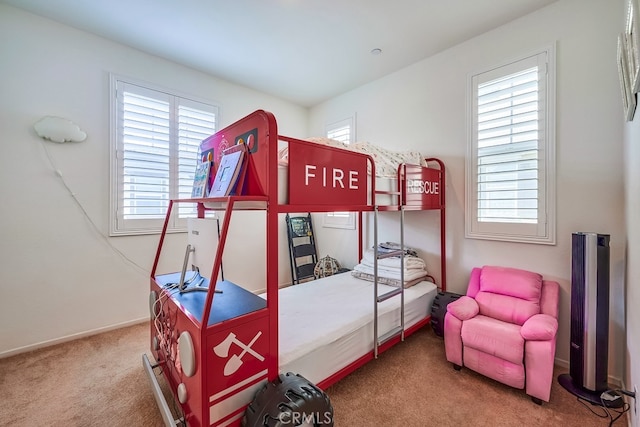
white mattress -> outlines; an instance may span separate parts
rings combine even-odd
[[[374,304],[373,283],[355,278],[349,272],[280,289],[279,294],[279,358],[280,372],[291,372],[298,373],[314,383],[318,383],[373,350],[373,308]],[[405,290],[405,330],[428,315],[437,292],[436,284],[424,281]],[[400,296],[396,296],[378,304],[378,337],[400,325]],[[379,295],[395,289],[385,285],[378,285]]]

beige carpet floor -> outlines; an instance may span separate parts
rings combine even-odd
[[[607,426],[610,420],[593,415],[589,408],[605,416],[601,407],[583,404],[554,381],[550,402],[538,407],[523,391],[510,388],[466,369],[457,373],[445,359],[443,342],[428,326],[326,390],[333,404],[335,425],[339,427],[365,426],[468,427],[476,426],[499,427],[534,426],[593,427]],[[141,324],[14,356],[0,360],[0,426],[22,427],[57,426],[162,426],[162,422],[142,367],[141,356],[148,351],[148,325]],[[613,425],[626,427],[628,422],[625,415]]]

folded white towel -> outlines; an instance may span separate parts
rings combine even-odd
[[[410,269],[404,271],[404,280],[405,282],[426,276],[427,274],[426,270],[422,269]],[[401,274],[400,270],[380,269],[379,267],[378,272],[378,276],[387,278],[392,279],[401,280]],[[373,275],[374,271],[373,267],[368,266],[361,263],[355,266],[354,270]]]
[[[426,264],[421,258],[412,256],[404,256],[404,267],[407,269],[422,269],[426,270]],[[378,267],[395,268],[400,269],[402,266],[400,257],[391,257],[389,258],[383,258],[378,260]],[[361,262],[363,264],[373,266],[375,259],[375,253],[373,249],[369,249],[364,252]]]
[[[420,263],[405,263],[405,271],[411,271],[415,270],[426,271],[424,264]],[[389,266],[384,264],[378,263],[378,269],[382,271],[382,270],[394,272],[398,272],[402,269],[399,264],[395,266]],[[361,263],[363,265],[374,269],[374,262],[370,260],[363,259]]]

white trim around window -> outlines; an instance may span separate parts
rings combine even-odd
[[[330,228],[355,229],[355,213],[351,212],[332,212],[326,213],[323,217],[323,227]]]
[[[332,139],[348,144],[355,142],[356,138],[355,113],[354,115],[344,119],[330,123],[326,125],[326,137]]]
[[[552,45],[532,53],[471,75],[468,79],[468,127],[469,131],[466,170],[467,177],[466,196],[466,237],[482,239],[545,244],[555,244],[555,186],[555,47]]]
[[[344,119],[330,123],[326,125],[326,134],[327,138],[339,141],[343,143],[348,144],[355,142],[355,120],[356,116],[354,112],[354,115]],[[331,212],[325,214],[323,217],[323,227],[330,228],[355,229],[355,213],[351,212]]]
[[[196,166],[199,158],[199,147],[202,140],[215,132],[220,121],[219,108],[216,104],[189,96],[184,96],[157,86],[112,74],[110,78],[110,130],[111,134],[110,153],[110,236],[144,234],[153,234],[161,231],[170,199],[190,198]],[[174,212],[168,226],[168,232],[186,231],[186,218],[196,216],[196,204],[181,204]]]

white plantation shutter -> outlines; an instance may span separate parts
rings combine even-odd
[[[332,123],[326,126],[326,134],[327,138],[339,141],[348,144],[354,141],[355,130],[354,121],[354,117],[349,117],[349,118]]]
[[[553,127],[554,120],[553,71],[550,66],[551,49],[471,77],[471,113],[470,152],[468,164],[468,189],[467,236],[490,239],[546,243],[554,243],[554,147]]]
[[[478,173],[478,221],[491,222],[509,222],[536,223],[538,219],[538,201],[539,177],[538,149],[541,136],[538,131],[541,125],[539,118],[540,103],[538,97],[539,86],[538,77],[538,66],[508,76],[478,85],[478,112],[477,151]]]
[[[195,169],[198,162],[200,144],[202,140],[216,132],[216,126],[217,112],[203,110],[207,106],[180,98],[178,110],[178,198],[189,198],[191,195]],[[179,207],[179,213],[181,218],[190,217],[195,217],[196,213],[196,207],[192,204],[181,204]]]
[[[355,116],[326,125],[326,134],[327,138],[339,141],[348,144],[354,141],[355,129],[354,123],[355,119]],[[354,229],[355,227],[355,214],[351,212],[329,212],[324,215],[323,224],[324,227]]]
[[[341,126],[331,130],[327,133],[327,137],[331,139],[337,140],[341,142],[347,143],[347,144],[351,142],[350,134],[351,130],[349,126]]]
[[[190,197],[194,174],[198,159],[200,141],[216,131],[217,107],[212,105],[179,97],[162,90],[151,89],[115,78],[113,82],[115,97],[114,132],[113,153],[114,165],[112,169],[112,235],[158,232],[162,227],[170,199]],[[172,231],[184,229],[186,217],[195,216],[195,205],[180,204],[178,215],[174,215],[169,226]]]
[[[161,217],[168,207],[170,179],[170,104],[167,100],[154,99],[125,90],[122,93],[121,146],[118,171],[122,178],[119,201],[122,219],[153,219]]]

